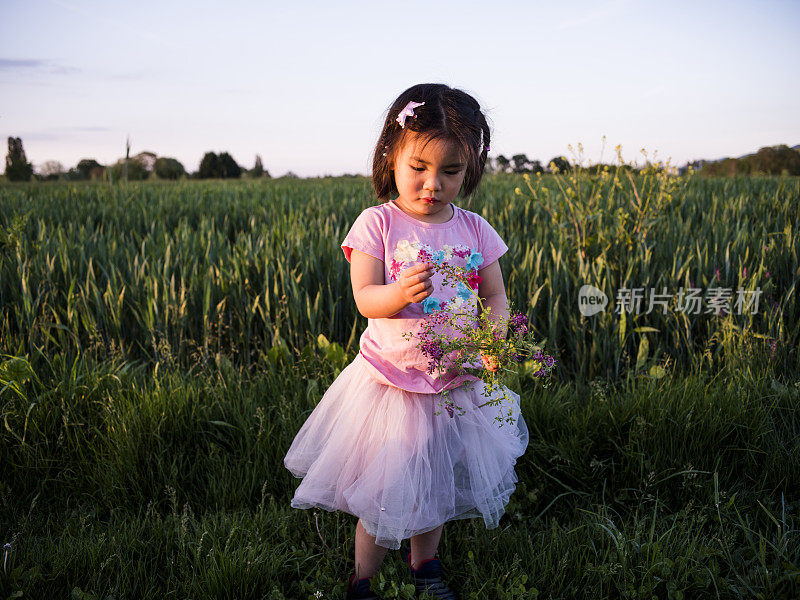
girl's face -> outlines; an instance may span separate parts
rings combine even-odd
[[[423,222],[438,223],[446,222],[452,217],[454,208],[448,206],[458,194],[466,174],[466,163],[459,153],[457,146],[452,142],[439,139],[430,141],[423,149],[425,137],[410,132],[396,158],[394,165],[394,177],[399,196],[395,203],[409,215]]]

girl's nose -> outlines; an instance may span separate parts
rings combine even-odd
[[[437,191],[441,189],[441,186],[439,180],[438,175],[432,173],[427,179],[424,186],[426,190]]]

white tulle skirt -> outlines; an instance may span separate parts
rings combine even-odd
[[[290,506],[301,509],[317,508],[342,511],[359,517],[366,531],[383,547],[398,549],[402,540],[434,529],[445,522],[458,519],[482,517],[487,529],[496,528],[518,480],[513,467],[528,445],[528,430],[520,411],[519,396],[506,387],[484,397],[485,384],[477,380],[470,391],[467,383],[450,392],[450,398],[463,410],[450,413],[440,405],[441,395],[410,392],[378,382],[370,376],[363,356],[359,353],[330,386],[296,435],[284,459],[285,467],[302,480],[295,493]],[[480,406],[491,399],[503,397],[503,405]],[[495,421],[498,415],[510,420]]]

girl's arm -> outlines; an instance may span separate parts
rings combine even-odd
[[[432,293],[431,272],[423,262],[401,272],[399,280],[385,285],[384,262],[363,252],[353,249],[351,255],[351,282],[355,301],[360,313],[367,318],[374,319],[391,317],[414,302],[420,302]]]
[[[479,283],[478,294],[485,309],[491,306],[491,311],[488,316],[496,330],[500,332],[501,339],[505,339],[506,331],[506,325],[498,325],[501,319],[507,323],[509,313],[501,268],[498,261],[494,262],[477,272],[483,280]],[[496,371],[499,367],[494,357],[482,355],[482,359],[487,369],[491,371]]]
[[[490,320],[496,325],[501,318],[505,321],[509,319],[509,314],[502,272],[498,261],[495,261],[483,269],[479,270],[478,273],[482,280],[479,284],[478,290],[478,294],[484,307],[488,308],[490,305],[492,309],[489,315]],[[505,326],[501,326],[498,330],[504,339],[506,333]]]

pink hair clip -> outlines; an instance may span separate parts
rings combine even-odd
[[[416,117],[413,111],[415,107],[421,106],[425,104],[425,102],[418,103],[411,100],[400,112],[396,120],[402,128],[404,128],[405,120],[407,116],[411,116]]]
[[[489,145],[486,145],[485,148],[486,152],[489,152],[490,150],[490,149]]]

